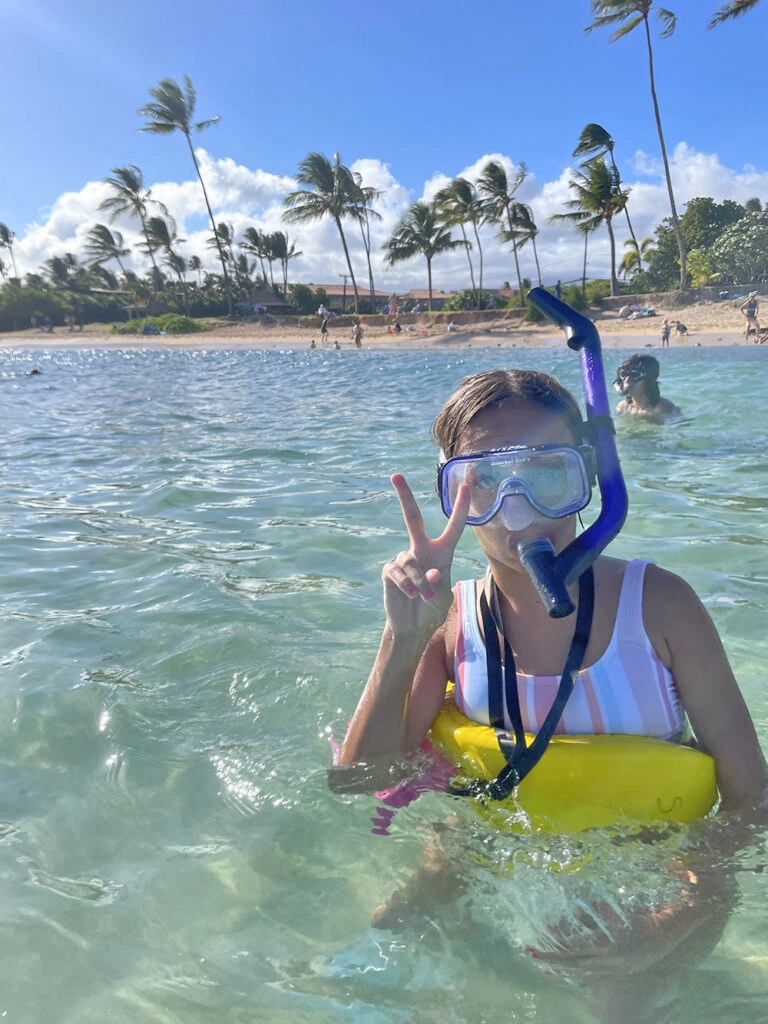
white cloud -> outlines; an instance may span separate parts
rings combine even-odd
[[[335,224],[328,220],[307,224],[288,224],[281,219],[284,195],[297,187],[292,179],[248,168],[230,159],[214,159],[203,149],[196,150],[216,220],[231,224],[238,238],[249,225],[265,231],[284,230],[304,255],[291,263],[291,279],[316,284],[338,283],[348,271]],[[88,231],[97,222],[109,223],[98,207],[109,191],[102,182],[89,182],[78,192],[62,193],[40,222],[32,224],[17,239],[14,250],[20,274],[38,271],[49,257],[70,252],[82,257]],[[370,157],[351,164],[366,186],[376,187],[384,194],[375,206],[382,219],[371,224],[375,286],[384,291],[426,287],[426,264],[420,259],[385,270],[380,248],[414,198],[430,199],[453,175],[438,170],[426,180],[418,197],[395,179],[388,164]],[[517,195],[532,207],[539,230],[537,246],[544,283],[581,279],[584,241],[576,232],[549,224],[551,214],[563,212],[573,171],[566,167],[556,179],[542,183],[530,172]],[[742,202],[753,196],[768,198],[768,173],[748,166],[736,171],[721,164],[716,154],[699,153],[681,142],[672,153],[672,173],[679,213],[694,196],[711,196],[718,201],[729,198]],[[152,185],[152,197],[166,204],[175,219],[185,255],[198,254],[208,268],[215,269],[215,254],[206,244],[210,234],[202,192],[190,166],[190,178],[183,182],[160,182]],[[639,151],[622,170],[631,193],[629,208],[637,238],[649,236],[669,212],[666,186],[660,162]],[[498,287],[505,281],[515,282],[514,258],[508,246],[500,244],[492,227],[482,229],[485,286]],[[465,287],[470,283],[466,255],[458,251],[434,259],[433,281],[436,291]],[[360,285],[367,286],[367,266],[359,226],[350,222],[344,226],[355,274]],[[600,231],[589,240],[589,276],[607,276],[609,246],[606,232]],[[137,248],[141,240],[136,222],[124,217],[114,223],[133,252],[126,264],[142,271],[148,263]],[[474,182],[490,159],[501,162],[511,177],[520,166],[502,153],[487,154],[457,173]],[[520,251],[521,273],[535,282],[535,267],[530,245]],[[622,220],[617,225],[617,249],[620,255],[628,232]]]

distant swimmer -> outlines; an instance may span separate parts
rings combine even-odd
[[[658,383],[660,369],[658,361],[651,355],[637,354],[627,359],[619,366],[614,384],[615,389],[623,396],[616,408],[617,413],[636,415],[650,422],[663,423],[682,417],[681,410],[670,401],[661,396]]]

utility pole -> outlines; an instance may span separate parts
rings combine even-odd
[[[345,312],[346,292],[347,280],[352,278],[347,274],[340,274],[339,276],[342,278],[344,283],[343,288],[342,311],[343,315]]]

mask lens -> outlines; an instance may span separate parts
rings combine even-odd
[[[539,449],[515,448],[450,459],[441,469],[441,499],[446,516],[451,514],[460,485],[465,482],[470,488],[471,496],[468,523],[479,526],[488,521],[498,512],[505,497],[522,494],[534,509],[551,518],[557,518],[572,514],[585,507],[591,497],[591,489],[582,456],[575,448],[553,447]]]
[[[636,382],[642,379],[646,376],[645,372],[639,368],[633,368],[628,371],[624,371],[619,375],[618,379],[632,382]]]

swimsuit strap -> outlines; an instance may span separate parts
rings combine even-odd
[[[542,726],[531,744],[527,744],[521,716],[514,656],[503,629],[495,581],[491,577],[491,608],[483,591],[480,602],[486,644],[489,696],[489,716],[506,763],[495,780],[472,783],[464,789],[452,787],[449,791],[455,795],[490,797],[494,800],[503,800],[509,796],[542,757],[561,717],[574,686],[590,637],[594,607],[594,574],[591,566],[579,577],[579,602],[574,633],[556,696]],[[514,731],[514,738],[504,727],[502,700],[505,705]],[[504,642],[503,682],[500,655],[499,634]]]

